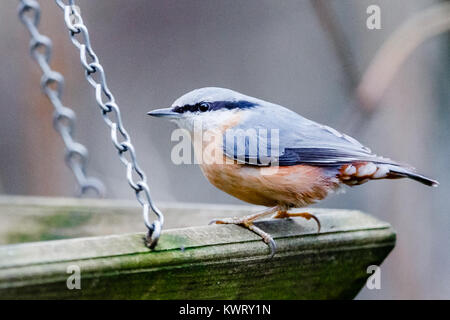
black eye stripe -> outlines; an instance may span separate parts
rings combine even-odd
[[[247,101],[218,101],[214,102],[201,102],[194,105],[175,106],[172,110],[177,113],[194,112],[203,112],[221,110],[225,109],[229,110],[236,109],[247,109],[252,108],[258,106],[255,103]]]
[[[199,106],[197,105],[186,105],[184,106],[178,106],[173,108],[173,111],[178,113],[193,112],[199,111]]]

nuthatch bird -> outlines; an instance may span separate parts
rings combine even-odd
[[[237,217],[211,221],[220,224],[236,224],[249,229],[260,236],[270,247],[272,256],[275,252],[276,246],[271,236],[253,224],[255,220],[267,215],[273,214],[273,218],[301,217],[316,220],[320,232],[320,223],[317,217],[307,212],[288,213],[288,209],[304,207],[324,198],[343,185],[353,186],[363,184],[369,180],[386,179],[410,178],[429,186],[437,186],[438,182],[415,172],[413,168],[376,155],[356,140],[329,127],[309,120],[282,106],[251,97],[228,89],[211,87],[191,91],[177,99],[170,108],[160,109],[149,112],[151,116],[167,118],[176,123],[179,127],[188,130],[193,138],[194,149],[197,160],[200,156],[203,161],[199,161],[203,173],[212,184],[221,190],[239,199],[250,203],[269,207],[266,211],[239,218]],[[210,137],[220,137],[211,141],[196,141],[197,137],[204,137],[208,132]],[[197,135],[194,131],[197,120],[201,125],[202,135]]]

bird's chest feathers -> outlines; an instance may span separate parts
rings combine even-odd
[[[299,207],[312,203],[316,200],[325,197],[328,192],[336,186],[334,180],[324,174],[322,168],[303,165],[284,167],[260,167],[238,163],[234,160],[225,156],[223,149],[223,136],[226,130],[233,127],[240,119],[236,119],[223,127],[203,130],[201,134],[192,134],[195,156],[206,178],[216,187],[240,199],[251,203],[269,206],[280,204],[289,207],[295,206]]]
[[[193,143],[194,153],[197,161],[200,165],[203,170],[210,168],[211,170],[214,168],[219,168],[224,162],[224,155],[223,148],[222,133],[218,130],[206,130],[201,132],[201,134],[193,134]]]
[[[203,128],[200,130],[194,130],[191,134],[195,156],[197,161],[200,165],[204,173],[217,171],[231,169],[230,166],[234,168],[235,161],[226,157],[223,150],[223,137],[227,130],[234,127],[239,123],[241,116],[238,114],[234,114],[230,118],[223,122],[221,126],[217,126],[213,128]]]

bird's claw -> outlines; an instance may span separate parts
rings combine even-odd
[[[273,218],[278,219],[282,218],[286,218],[301,217],[307,220],[314,219],[317,225],[317,233],[319,234],[321,230],[321,225],[320,221],[316,216],[312,214],[307,212],[295,213],[289,213],[285,211],[279,211],[278,213],[273,216]]]
[[[272,237],[271,236],[267,237],[269,238],[263,239],[265,243],[269,246],[270,250],[270,254],[269,255],[268,260],[272,259],[276,252],[277,247],[276,243]]]
[[[235,217],[235,218],[212,219],[207,225],[216,224],[233,224],[238,225],[247,229],[253,232],[262,238],[263,241],[269,246],[270,250],[269,258],[267,259],[272,259],[276,252],[277,247],[276,243],[272,237],[267,233],[258,227],[254,225],[252,219],[240,218]]]
[[[212,219],[208,224],[208,225],[217,224],[218,224],[219,219]]]
[[[319,234],[321,230],[321,224],[319,219],[314,215],[312,215],[312,218],[316,221],[318,229],[317,230],[317,234]]]

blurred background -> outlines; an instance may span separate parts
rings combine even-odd
[[[425,0],[343,0],[339,1],[299,0],[272,1],[268,0],[218,1],[78,0],[77,4],[90,33],[93,46],[105,68],[109,86],[122,110],[124,123],[134,143],[140,164],[147,173],[153,197],[157,201],[241,203],[210,185],[195,165],[175,165],[170,161],[172,123],[146,117],[146,112],[154,108],[169,106],[179,96],[193,89],[206,86],[225,87],[289,107],[306,117],[352,135],[377,153],[415,166],[423,173],[439,180],[441,184],[438,188],[429,188],[409,180],[372,182],[321,202],[320,207],[359,209],[391,223],[397,231],[397,245],[382,266],[382,290],[363,289],[357,297],[363,299],[450,299],[450,125],[450,40],[448,30],[449,2]],[[0,5],[0,148],[0,193],[9,195],[72,196],[76,193],[75,179],[63,162],[64,152],[62,141],[52,127],[52,107],[39,88],[41,72],[28,53],[29,35],[16,16],[17,1],[2,1]],[[104,125],[91,88],[80,66],[79,54],[70,41],[63,20],[63,14],[53,1],[40,1],[42,9],[40,31],[52,38],[54,50],[51,65],[65,76],[63,102],[77,113],[75,138],[90,150],[88,173],[101,179],[107,187],[107,197],[134,199],[125,177],[125,171],[110,140],[109,129]],[[366,25],[368,6],[374,4],[381,8],[381,30],[369,30]],[[447,19],[447,26],[439,30],[439,9]],[[437,31],[426,27],[438,23]]]

